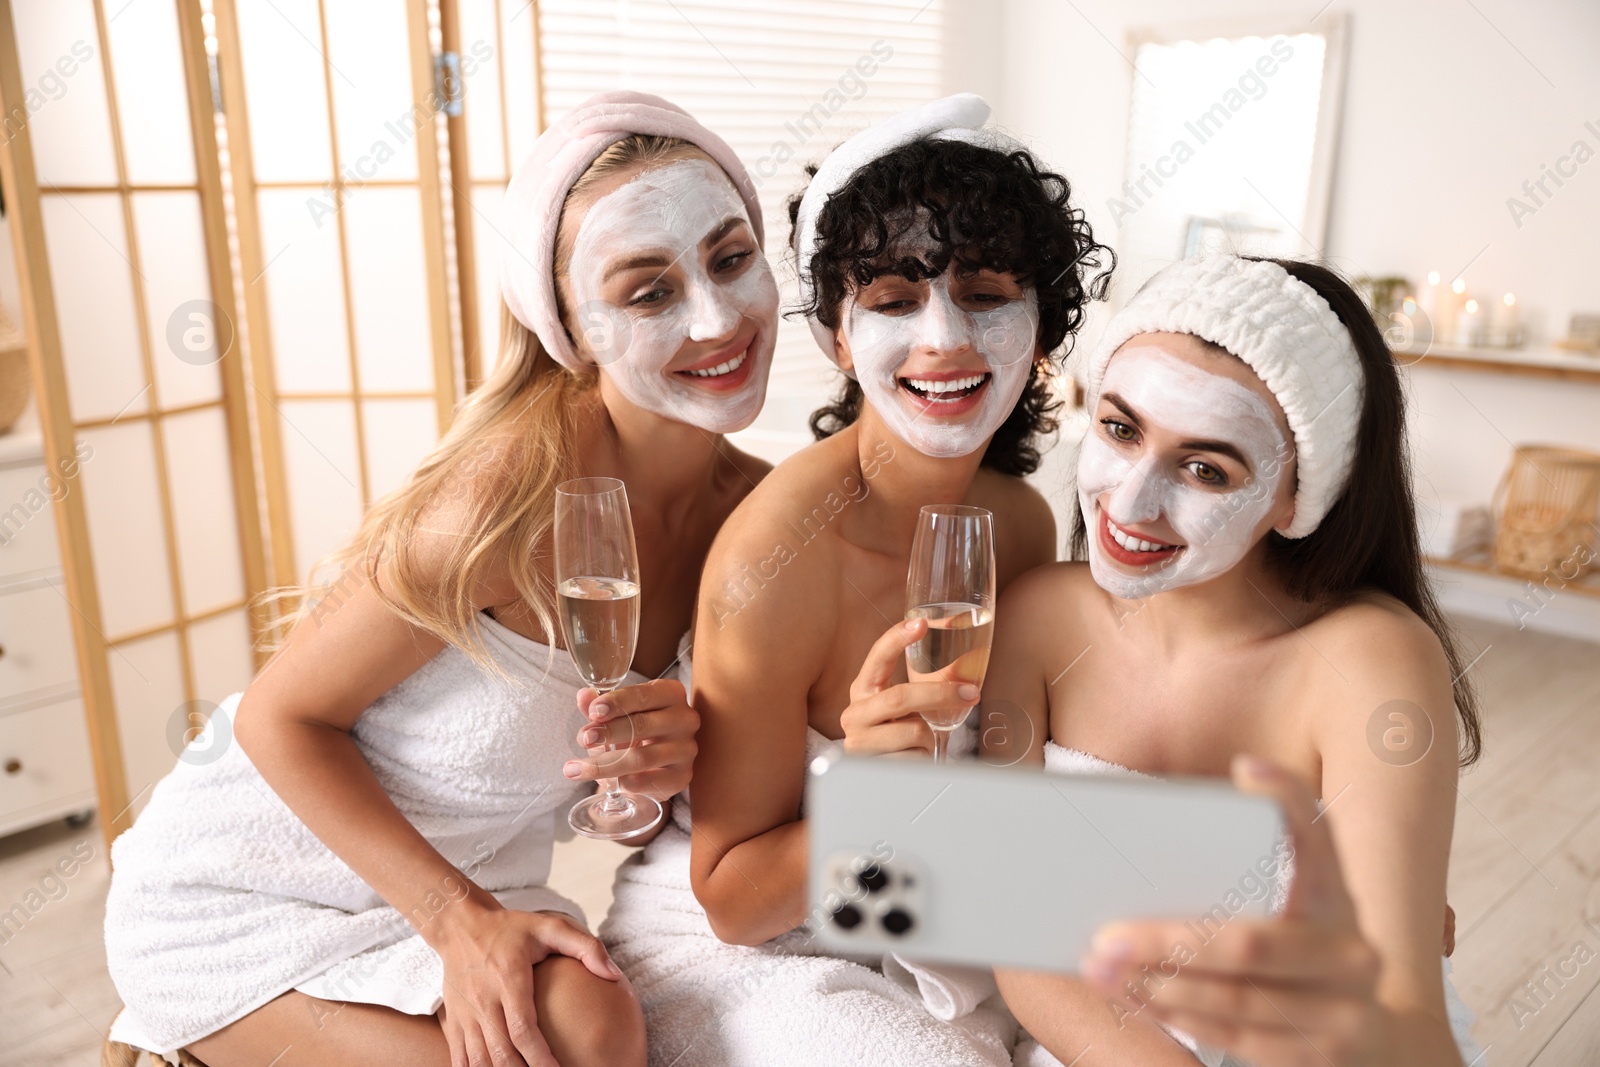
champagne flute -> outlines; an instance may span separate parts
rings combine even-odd
[[[995,609],[995,569],[992,513],[982,508],[960,505],[927,505],[919,512],[907,580],[906,620],[925,619],[929,625],[926,634],[907,649],[907,668],[910,681],[959,681],[982,686],[990,657]],[[923,718],[935,733],[934,761],[946,761],[950,734],[967,718],[968,708],[942,713],[923,712]]]
[[[635,540],[624,482],[614,478],[583,478],[562,482],[556,489],[555,530],[555,573],[562,630],[571,660],[586,683],[603,695],[617,688],[629,672],[636,648],[640,613],[640,591]],[[594,839],[619,840],[635,837],[655,827],[663,817],[663,806],[652,797],[624,795],[616,778],[601,779],[599,791],[575,804],[567,818],[575,832]],[[604,752],[616,749],[607,743]]]

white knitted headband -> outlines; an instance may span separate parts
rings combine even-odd
[[[1302,538],[1316,529],[1345,488],[1353,463],[1365,384],[1364,373],[1350,333],[1323,297],[1275,263],[1247,260],[1231,255],[1206,255],[1177,262],[1154,275],[1110,322],[1087,366],[1091,411],[1112,354],[1135,335],[1154,332],[1187,333],[1222,347],[1252,367],[1281,405],[1294,437],[1298,472],[1294,519],[1284,537]]]
[[[1022,150],[1024,146],[997,130],[984,127],[991,109],[981,96],[973,93],[960,93],[905,111],[857,133],[835,148],[819,166],[802,197],[795,219],[797,270],[802,306],[811,306],[815,291],[810,265],[818,244],[816,221],[827,200],[845,186],[860,168],[897,149],[921,139],[959,140],[1006,152]],[[806,316],[816,343],[831,360],[835,358],[833,331],[812,314]]]

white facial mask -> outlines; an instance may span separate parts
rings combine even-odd
[[[948,287],[953,264],[945,273],[928,280],[928,299],[911,314],[887,315],[860,306],[852,295],[844,305],[843,324],[856,375],[866,398],[896,436],[923,454],[944,458],[963,456],[982,448],[1010,414],[1029,380],[1038,329],[1037,295],[1029,286],[1023,298],[985,312],[970,312],[954,303]],[[936,410],[919,410],[898,383],[898,371],[917,350],[948,354],[970,346],[983,360],[990,377],[977,407],[959,416],[941,417]]]
[[[1079,456],[1077,476],[1080,503],[1088,530],[1089,561],[1095,582],[1114,596],[1130,600],[1212,579],[1236,566],[1254,545],[1256,528],[1273,507],[1290,451],[1272,411],[1262,398],[1237,381],[1206,371],[1165,351],[1157,342],[1135,339],[1113,356],[1090,409],[1095,415]],[[1171,468],[1169,458],[1142,450],[1140,441],[1124,445],[1107,438],[1098,407],[1099,395],[1115,392],[1146,423],[1187,440],[1225,441],[1238,447],[1248,461],[1253,475],[1222,490],[1203,488],[1187,470]],[[1185,547],[1167,559],[1141,568],[1108,560],[1101,543],[1098,504],[1113,522],[1127,526],[1153,523],[1163,517]]]
[[[732,432],[750,426],[762,407],[776,336],[778,293],[767,259],[753,244],[752,262],[732,281],[709,273],[699,242],[731,216],[750,221],[741,200],[725,174],[709,161],[693,159],[650,168],[595,202],[584,217],[573,246],[570,275],[575,304],[571,321],[578,349],[593,359],[626,399],[648,411],[716,433]],[[610,265],[646,253],[665,253],[682,283],[665,308],[614,305],[602,297],[602,280]],[[730,354],[729,361],[754,362],[744,383],[731,393],[694,385],[695,379],[667,369],[688,342],[730,341],[753,324],[756,333],[746,352]]]

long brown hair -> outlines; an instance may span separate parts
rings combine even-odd
[[[1306,602],[1337,606],[1364,592],[1382,592],[1401,602],[1429,626],[1443,647],[1452,676],[1453,695],[1460,722],[1460,762],[1464,767],[1476,762],[1482,754],[1482,726],[1475,687],[1468,677],[1455,635],[1441,609],[1424,565],[1417,529],[1416,508],[1405,429],[1405,402],[1397,365],[1378,327],[1355,291],[1335,272],[1317,263],[1267,258],[1323,297],[1350,334],[1363,369],[1366,390],[1358,424],[1356,453],[1347,485],[1318,527],[1304,538],[1288,539],[1274,530],[1267,533],[1267,559],[1291,594]],[[1072,558],[1087,558],[1087,530],[1080,506],[1072,537]]]
[[[306,586],[271,590],[262,598],[269,603],[295,605],[280,618],[264,645],[275,648],[297,624],[338,603],[347,576],[357,567],[387,605],[407,621],[466,653],[487,670],[504,673],[487,651],[474,599],[481,582],[497,562],[537,619],[548,644],[557,632],[552,583],[531,546],[547,544],[553,529],[555,486],[577,474],[577,434],[586,402],[596,402],[597,372],[573,372],[558,364],[501,301],[500,356],[491,374],[461,405],[446,434],[403,485],[372,504],[355,534],[343,547],[318,562]],[[569,205],[604,177],[634,166],[649,166],[700,152],[686,140],[633,134],[605,150],[568,192]],[[444,559],[419,560],[409,549],[418,531],[433,534],[444,528]],[[568,240],[554,263],[559,293],[567,271]],[[390,564],[381,586],[374,578],[385,563]]]

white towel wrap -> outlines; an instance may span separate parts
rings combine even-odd
[[[433,1013],[443,998],[441,961],[404,918],[312,834],[269,787],[236,743],[214,761],[183,760],[157,784],[133,828],[116,839],[106,915],[107,966],[126,1007],[112,1025],[112,1039],[167,1054],[233,1022],[290,989],[331,999],[380,1004],[411,1014]],[[545,885],[558,826],[582,789],[561,774],[565,760],[579,753],[576,690],[583,684],[568,659],[484,616],[481,630],[491,653],[521,686],[514,687],[493,677],[450,646],[363,711],[351,735],[396,806],[439,851],[509,908],[560,911],[583,923],[581,910]],[[220,714],[232,715],[238,695],[223,703]]]

